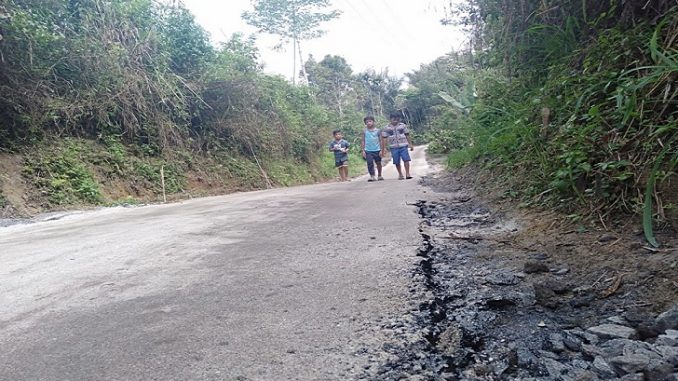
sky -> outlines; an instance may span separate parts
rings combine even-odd
[[[328,54],[343,56],[356,73],[370,68],[380,71],[387,68],[390,75],[401,76],[451,51],[460,49],[466,42],[464,35],[450,26],[441,26],[440,21],[445,15],[444,4],[449,4],[449,0],[332,0],[330,9],[342,10],[341,17],[322,24],[320,28],[328,32],[322,37],[302,42],[301,47],[305,61],[310,53],[318,61]],[[208,31],[215,43],[228,40],[233,33],[242,32],[246,35],[256,34],[256,29],[246,24],[241,18],[241,13],[254,9],[250,0],[183,0],[184,5],[196,16],[196,21]],[[266,34],[257,35],[257,44],[265,72],[290,78],[293,71],[292,45],[286,46],[284,51],[273,51],[279,38]]]

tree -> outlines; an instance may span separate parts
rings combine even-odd
[[[280,48],[291,41],[293,45],[293,72],[292,81],[296,84],[296,57],[298,52],[302,77],[306,79],[301,49],[300,42],[322,36],[326,32],[317,28],[322,23],[336,18],[342,13],[337,10],[321,12],[330,5],[330,0],[251,0],[255,10],[251,12],[244,12],[241,17],[249,24],[257,28],[261,32],[277,35],[281,38],[276,48]]]
[[[403,80],[395,76],[390,76],[387,69],[377,72],[373,69],[369,69],[364,72],[357,74],[357,78],[364,91],[364,100],[363,105],[364,111],[373,115],[381,115],[386,116],[392,111],[396,110],[396,97]]]
[[[305,69],[308,76],[308,83],[316,89],[319,100],[329,107],[333,108],[338,114],[340,119],[343,119],[344,113],[344,104],[348,101],[353,100],[355,93],[353,88],[354,80],[351,67],[343,57],[334,55],[326,55],[320,62],[316,62],[311,55],[305,65]]]

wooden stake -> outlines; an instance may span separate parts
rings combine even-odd
[[[164,166],[161,166],[160,172],[161,176],[161,181],[163,197],[163,202],[166,203],[167,201],[166,196],[165,181],[164,170]]]

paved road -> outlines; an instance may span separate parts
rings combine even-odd
[[[0,228],[0,380],[339,380],[356,378],[356,372],[366,361],[359,353],[381,345],[377,319],[400,314],[407,309],[407,291],[419,236],[417,231],[418,217],[407,204],[421,197],[417,180],[398,181],[392,164],[385,170],[386,182],[370,183],[360,180],[197,199],[175,204],[130,208],[115,208],[67,215],[58,220]],[[414,152],[414,174],[421,175],[428,170],[421,148]]]

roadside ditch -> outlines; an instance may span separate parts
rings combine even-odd
[[[366,370],[360,378],[378,380],[655,380],[678,381],[678,297],[671,303],[662,303],[660,312],[652,309],[659,304],[643,299],[630,282],[624,282],[625,271],[601,271],[593,264],[586,269],[586,257],[574,262],[565,260],[561,252],[544,250],[544,245],[524,246],[524,242],[516,238],[524,227],[509,217],[488,207],[470,193],[459,188],[440,201],[420,201],[415,205],[421,218],[420,230],[422,241],[417,254],[421,259],[413,274],[412,298],[419,305],[408,314],[385,323],[383,328],[393,331],[394,341],[383,344],[381,349],[388,354],[379,365]]]

